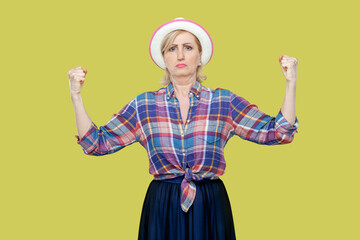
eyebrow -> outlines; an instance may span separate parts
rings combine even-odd
[[[192,43],[183,43],[183,45],[192,45]],[[177,44],[172,44],[172,46],[177,46]]]

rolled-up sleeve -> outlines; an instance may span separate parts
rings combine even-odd
[[[103,126],[97,127],[93,121],[91,126],[84,136],[80,139],[78,135],[75,135],[77,142],[82,148],[84,153],[88,155],[99,156],[116,152],[129,145],[139,140],[136,135],[136,129],[138,125],[136,110],[136,98],[130,102],[121,110],[117,114],[113,114],[111,119]]]
[[[292,142],[294,138],[294,134],[298,132],[298,121],[297,116],[293,125],[291,125],[285,118],[280,109],[276,117],[272,117],[259,110],[257,106],[248,102],[247,100],[232,93],[231,96],[230,112],[235,133],[237,135],[243,139],[260,144],[270,145],[285,144]]]

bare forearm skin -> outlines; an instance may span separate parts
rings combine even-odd
[[[290,81],[292,82],[287,82],[286,87],[285,97],[283,103],[282,108],[281,106],[281,111],[286,120],[292,125],[295,123],[296,115],[295,107],[296,89],[296,81]]]
[[[90,128],[92,124],[92,121],[86,111],[80,94],[71,94],[71,97],[74,109],[76,122],[77,129],[80,140]]]

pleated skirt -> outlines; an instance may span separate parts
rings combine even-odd
[[[194,202],[188,212],[183,212],[180,205],[181,185],[183,175],[174,179],[168,180],[152,180],[145,195],[141,216],[139,228],[138,240],[232,240],[236,239],[231,207],[227,192],[221,179],[196,181],[196,194]]]

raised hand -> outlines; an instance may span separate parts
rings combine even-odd
[[[80,94],[80,92],[84,83],[87,70],[82,68],[81,66],[74,68],[69,70],[68,73],[70,89],[72,95],[75,94]]]
[[[281,67],[283,73],[288,83],[289,82],[296,82],[297,76],[297,69],[298,59],[296,58],[285,55],[281,55],[279,58],[279,60]]]

